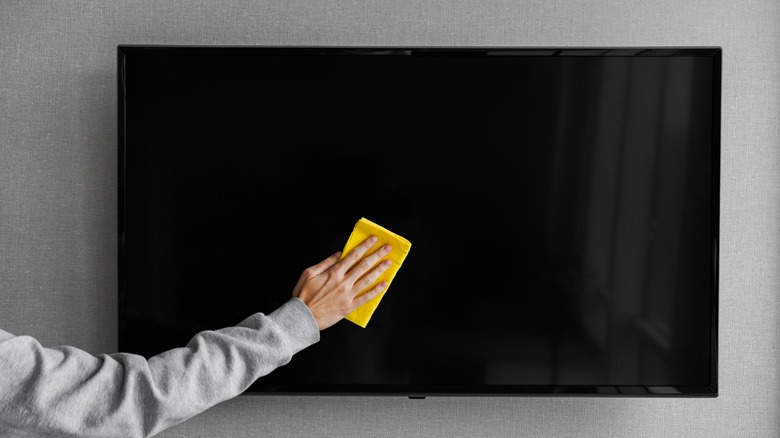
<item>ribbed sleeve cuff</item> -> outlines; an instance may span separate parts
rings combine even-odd
[[[296,297],[292,297],[289,301],[284,304],[267,316],[281,327],[288,335],[293,347],[293,353],[296,353],[313,344],[320,340],[320,332],[316,321],[312,313],[303,301]]]

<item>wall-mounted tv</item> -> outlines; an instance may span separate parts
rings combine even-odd
[[[118,50],[119,248],[119,350],[149,356],[186,344],[197,332],[231,326],[255,312],[269,313],[288,300],[301,271],[343,247],[357,219],[365,217],[409,239],[414,246],[365,330],[345,320],[322,332],[320,342],[298,353],[288,364],[257,380],[244,394],[451,396],[587,395],[591,396],[712,397],[717,395],[717,339],[721,49],[717,47],[284,47],[119,45]]]

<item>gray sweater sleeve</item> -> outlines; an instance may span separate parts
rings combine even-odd
[[[0,437],[50,436],[83,437],[145,437],[152,436],[246,390],[256,379],[289,362],[293,354],[319,341],[320,335],[315,319],[305,304],[297,298],[293,298],[270,314],[255,313],[234,327],[198,333],[185,347],[173,349],[145,360],[144,356],[122,353],[94,356],[76,348],[65,346],[45,348],[30,336],[14,336],[0,329]]]

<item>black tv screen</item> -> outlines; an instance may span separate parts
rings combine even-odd
[[[302,271],[343,247],[357,220],[364,217],[412,241],[411,251],[365,329],[345,320],[322,332],[320,342],[298,353],[291,362],[258,379],[244,394],[509,395],[716,396],[721,52],[718,47],[646,48],[514,48],[118,46],[119,219],[119,350],[148,357],[185,344],[198,332],[232,326],[256,312],[270,313],[288,300]]]

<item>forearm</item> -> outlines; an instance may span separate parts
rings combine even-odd
[[[122,353],[94,356],[72,347],[44,348],[31,337],[19,336],[0,342],[0,431],[9,431],[11,436],[39,436],[48,433],[70,436],[150,436],[185,420],[220,402],[240,394],[258,378],[287,363],[295,353],[320,340],[316,322],[301,300],[293,299],[269,315],[255,314],[236,326],[219,330],[202,332],[195,336],[186,347],[173,349],[146,360],[141,356]]]

